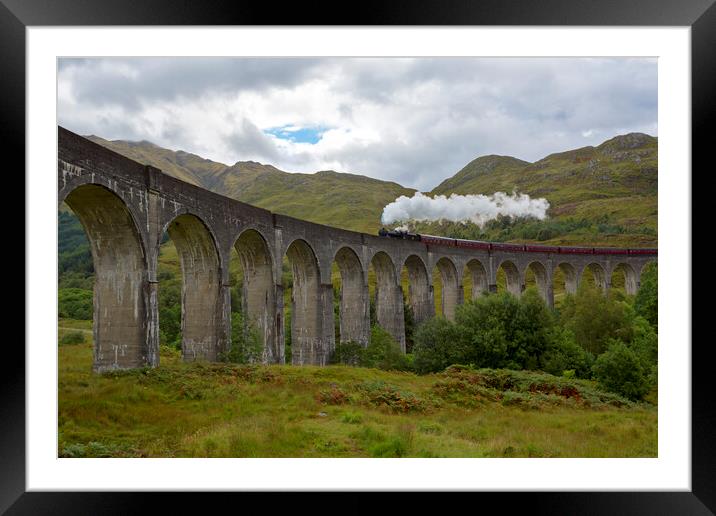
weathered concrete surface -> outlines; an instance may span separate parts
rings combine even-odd
[[[187,360],[217,360],[230,348],[231,316],[228,269],[232,253],[238,254],[244,273],[242,310],[257,327],[264,340],[263,360],[267,363],[285,362],[282,262],[285,255],[291,263],[293,277],[291,362],[295,364],[326,364],[335,345],[332,268],[335,262],[341,272],[340,331],[342,341],[353,340],[367,346],[370,333],[368,279],[369,266],[375,269],[377,280],[375,304],[378,323],[405,348],[403,301],[404,295],[418,323],[434,315],[432,270],[439,269],[443,286],[443,314],[452,319],[457,305],[463,302],[463,278],[467,275],[472,282],[472,296],[496,289],[497,268],[505,269],[508,290],[518,296],[523,292],[527,267],[534,272],[541,296],[551,304],[555,269],[563,270],[566,290],[573,293],[584,274],[593,274],[598,285],[608,291],[614,271],[624,271],[627,293],[637,292],[642,268],[657,257],[632,255],[563,255],[450,248],[347,231],[276,214],[222,196],[165,175],[153,167],[141,165],[60,127],[58,146],[58,205],[65,201],[81,220],[90,241],[96,273],[94,305],[94,371],[159,365],[158,344],[159,332],[157,266],[161,237],[167,230],[178,249],[183,276],[182,299],[183,356]],[[404,293],[400,283],[402,268],[407,267],[409,286]]]

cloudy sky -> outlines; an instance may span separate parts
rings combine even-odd
[[[617,134],[640,131],[657,137],[657,59],[632,58],[223,58],[60,59],[58,77],[58,124],[82,135],[94,134],[107,139],[147,140],[166,148],[190,152],[227,164],[248,160],[271,164],[288,172],[313,172],[328,169],[365,175],[428,191],[478,156],[489,154],[510,155],[533,162],[551,153],[599,143]]]

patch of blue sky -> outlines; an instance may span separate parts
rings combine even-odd
[[[264,129],[264,133],[270,134],[278,138],[297,143],[304,143],[315,144],[320,141],[327,128],[322,126],[305,127],[290,125],[285,125],[278,127]]]

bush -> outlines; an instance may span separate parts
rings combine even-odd
[[[607,351],[598,357],[592,368],[594,376],[603,387],[632,400],[640,400],[651,388],[651,368],[640,355],[619,340],[610,340]]]
[[[594,356],[576,343],[574,336],[571,332],[558,326],[553,329],[551,338],[546,350],[542,358],[541,370],[557,376],[561,375],[567,377],[576,376],[580,378],[589,378],[591,375],[591,370],[594,360]],[[571,374],[566,372],[571,370]]]
[[[635,298],[634,305],[636,313],[642,316],[656,329],[658,328],[658,268],[656,263],[651,263],[645,268],[640,280],[640,287]]]
[[[363,357],[365,349],[361,344],[354,341],[347,342],[344,342],[337,344],[330,358],[330,363],[337,364],[343,364],[353,366],[360,366],[363,361]]]
[[[576,295],[567,295],[564,301],[561,312],[561,322],[563,326],[574,334],[577,343],[591,353],[597,355],[605,351],[609,339],[619,339],[625,342],[630,341],[632,337],[632,324],[633,312],[627,303],[606,297],[598,288],[584,281],[580,284]]]
[[[414,335],[413,364],[414,370],[420,374],[441,371],[452,364],[462,362],[465,354],[461,341],[458,337],[457,329],[454,324],[443,317],[434,317],[424,322],[417,327]]]
[[[408,364],[407,360],[399,345],[389,333],[378,325],[374,325],[371,329],[370,343],[363,352],[361,365],[365,367],[373,367],[386,370],[408,370]]]
[[[60,318],[66,318],[84,320],[92,320],[93,316],[93,291],[76,288],[62,288],[58,290],[58,313]]]
[[[80,344],[85,342],[85,336],[83,332],[79,331],[72,331],[65,334],[60,338],[59,343],[61,345],[67,345]]]
[[[542,354],[546,351],[552,337],[551,332],[554,322],[552,314],[535,289],[528,289],[520,299],[508,293],[494,294],[480,297],[459,307],[456,314],[457,335],[466,339],[466,353],[461,362],[474,364],[480,367],[520,369],[535,369],[539,367]]]
[[[258,329],[252,322],[246,322],[240,312],[233,312],[231,321],[232,327],[231,350],[222,358],[226,361],[235,363],[246,364],[262,362],[263,354],[263,343],[262,338]]]

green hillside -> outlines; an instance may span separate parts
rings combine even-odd
[[[595,147],[590,146],[550,155],[533,163],[508,156],[487,155],[477,158],[433,189],[430,194],[491,194],[497,191],[526,193],[533,197],[544,197],[551,203],[547,221],[496,221],[484,229],[471,224],[417,224],[412,227],[423,232],[465,238],[478,238],[505,241],[534,241],[555,244],[583,244],[644,247],[657,245],[657,207],[658,151],[657,138],[642,133],[631,133],[615,137]],[[368,233],[377,232],[383,207],[401,195],[411,196],[415,191],[397,184],[353,174],[323,171],[312,174],[288,173],[271,166],[251,161],[240,161],[231,166],[205,159],[193,154],[165,149],[148,142],[109,141],[92,135],[91,140],[137,161],[155,166],[175,177],[236,199],[279,213],[315,222]]]
[[[207,160],[193,154],[165,149],[145,141],[139,142],[109,141],[91,135],[91,140],[136,161],[154,166],[174,177],[238,200],[282,214],[314,222],[374,234],[380,227],[380,216],[384,206],[402,194],[410,196],[416,191],[392,182],[387,182],[359,175],[325,171],[313,174],[287,173],[272,166],[250,161],[241,161],[231,166]]]

